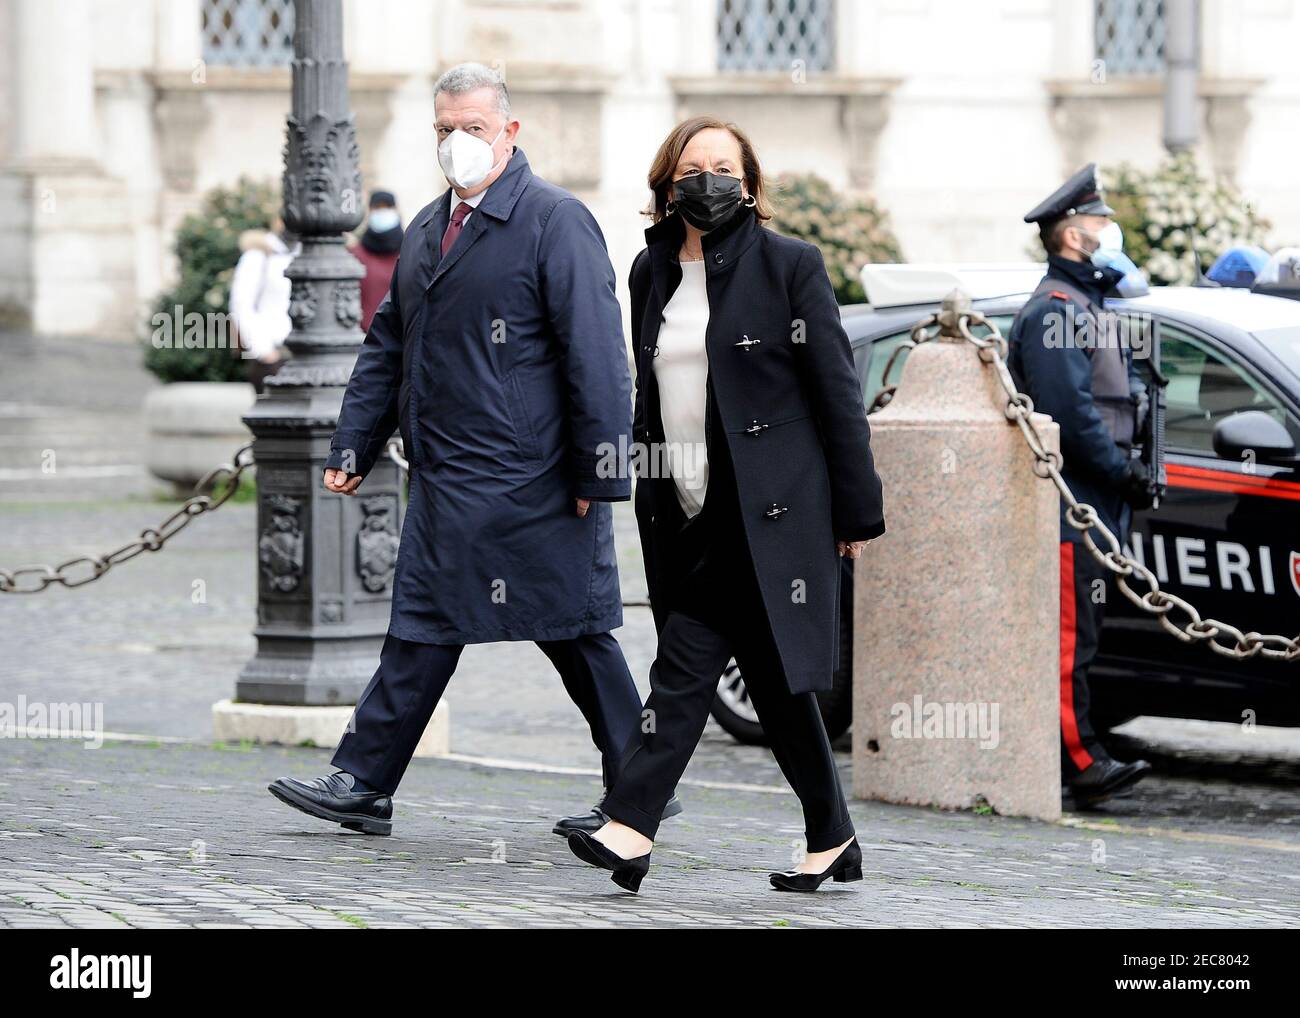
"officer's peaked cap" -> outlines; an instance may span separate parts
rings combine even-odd
[[[1096,163],[1090,163],[1077,172],[1064,184],[1050,196],[1024,216],[1024,221],[1042,226],[1064,217],[1075,215],[1091,215],[1110,216],[1115,214],[1113,209],[1106,204],[1096,180]]]

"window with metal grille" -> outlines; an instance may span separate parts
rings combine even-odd
[[[1107,74],[1137,76],[1162,74],[1165,68],[1165,5],[1159,0],[1094,0],[1095,56],[1103,62]]]
[[[798,65],[808,71],[828,71],[834,69],[834,46],[835,0],[717,0],[718,69],[722,71],[788,71]]]
[[[202,0],[203,59],[210,65],[257,67],[288,65],[293,57],[294,10],[292,0]]]

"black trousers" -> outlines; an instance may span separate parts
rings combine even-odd
[[[1091,722],[1088,671],[1097,654],[1106,601],[1112,588],[1107,571],[1082,544],[1064,541],[1060,545],[1060,686],[1062,773],[1066,779],[1076,776],[1094,762],[1107,756],[1096,735]]]
[[[382,648],[379,667],[358,701],[349,730],[344,734],[331,763],[388,794],[394,793],[447,686],[463,649],[461,645],[435,645],[404,640],[388,633]],[[584,716],[602,760],[605,787],[613,784],[624,748],[637,729],[641,714],[641,701],[619,645],[610,633],[602,633],[558,641],[541,641],[537,643],[559,673],[568,694]]]
[[[790,694],[786,685],[739,520],[726,491],[716,492],[712,472],[704,510],[689,522],[674,519],[675,538],[655,553],[667,555],[663,594],[668,608],[650,675],[651,694],[647,700],[639,734],[629,744],[618,775],[601,808],[607,815],[653,840],[661,816],[702,735],[722,672],[734,655],[781,770],[802,804],[808,852],[824,851],[841,845],[855,834],[830,744],[814,693]]]

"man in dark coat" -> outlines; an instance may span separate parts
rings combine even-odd
[[[1048,256],[1047,274],[1017,317],[1009,334],[1009,367],[1020,389],[1059,424],[1063,457],[1062,476],[1077,500],[1095,507],[1102,522],[1123,543],[1127,538],[1132,509],[1152,505],[1152,488],[1135,446],[1145,389],[1134,368],[1133,351],[1113,312],[1104,309],[1104,297],[1123,280],[1123,272],[1108,266],[1123,240],[1095,180],[1095,164],[1087,165],[1024,218],[1037,225]],[[1088,552],[1080,531],[1068,522],[1062,500],[1060,561],[1061,651],[1060,655],[1062,768],[1077,803],[1088,806],[1131,787],[1151,769],[1144,760],[1122,763],[1108,756],[1091,726],[1087,672],[1096,655],[1109,585],[1109,572]]]
[[[438,82],[435,97],[440,165],[453,188],[417,214],[406,232],[388,298],[377,310],[349,382],[324,474],[327,489],[352,496],[398,426],[410,465],[410,495],[393,584],[392,619],[379,664],[332,761],[340,772],[308,782],[279,778],[271,793],[306,813],[371,833],[390,833],[393,794],[466,644],[532,639],[548,655],[591,728],[609,786],[624,746],[640,722],[641,703],[621,651],[609,631],[623,624],[610,503],[631,497],[628,471],[599,469],[604,448],[625,448],[631,424],[630,383],[613,272],[597,222],[577,198],[535,176],[514,142],[518,128],[501,76],[479,64],[453,67]]]

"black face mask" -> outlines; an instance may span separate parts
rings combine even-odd
[[[682,178],[673,184],[672,197],[678,211],[687,222],[704,232],[708,232],[723,224],[742,207],[741,182],[739,178],[703,172]]]

